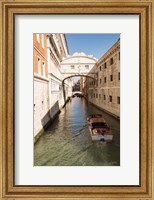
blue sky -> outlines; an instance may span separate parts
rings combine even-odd
[[[67,44],[68,42],[69,54],[71,55],[76,52],[84,52],[85,54],[92,55],[98,59],[104,55],[120,37],[120,34],[66,34]]]

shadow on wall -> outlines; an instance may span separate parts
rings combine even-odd
[[[52,121],[57,115],[58,114],[60,113],[59,103],[57,100],[56,102],[45,115],[41,120],[41,123],[44,129],[47,129],[51,123]]]

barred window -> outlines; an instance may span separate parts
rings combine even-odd
[[[111,58],[110,61],[110,65],[114,64],[113,63],[113,58]]]
[[[117,97],[117,104],[120,104],[120,97]]]

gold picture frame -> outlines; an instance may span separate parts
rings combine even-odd
[[[37,199],[58,199],[56,200],[65,199],[118,199],[139,199],[150,200],[154,199],[154,137],[153,133],[154,129],[154,111],[153,107],[154,75],[154,70],[153,66],[154,62],[154,41],[152,37],[154,25],[153,24],[152,17],[154,20],[154,2],[151,0],[127,0],[123,1],[113,0],[69,0],[52,0],[54,1],[46,0],[1,0],[0,5],[1,24],[0,33],[0,57],[1,55],[0,64],[0,106],[1,104],[0,144],[0,199]],[[15,113],[14,102],[15,96],[14,81],[14,56],[15,52],[14,45],[14,16],[19,14],[100,14],[137,14],[140,18],[140,182],[139,186],[117,186],[63,186],[16,186],[14,183],[14,162],[15,158],[14,151],[14,129]]]

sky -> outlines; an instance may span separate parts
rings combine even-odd
[[[66,34],[66,37],[70,55],[74,54],[76,52],[83,52],[88,55],[92,55],[98,59],[102,57],[116,42],[120,37],[120,34]]]
[[[102,57],[117,41],[120,37],[120,34],[65,34],[66,37],[69,50],[69,54],[72,55],[76,52],[83,52],[88,55],[92,55],[98,59]],[[73,77],[74,81],[77,81],[81,78],[79,77]]]

